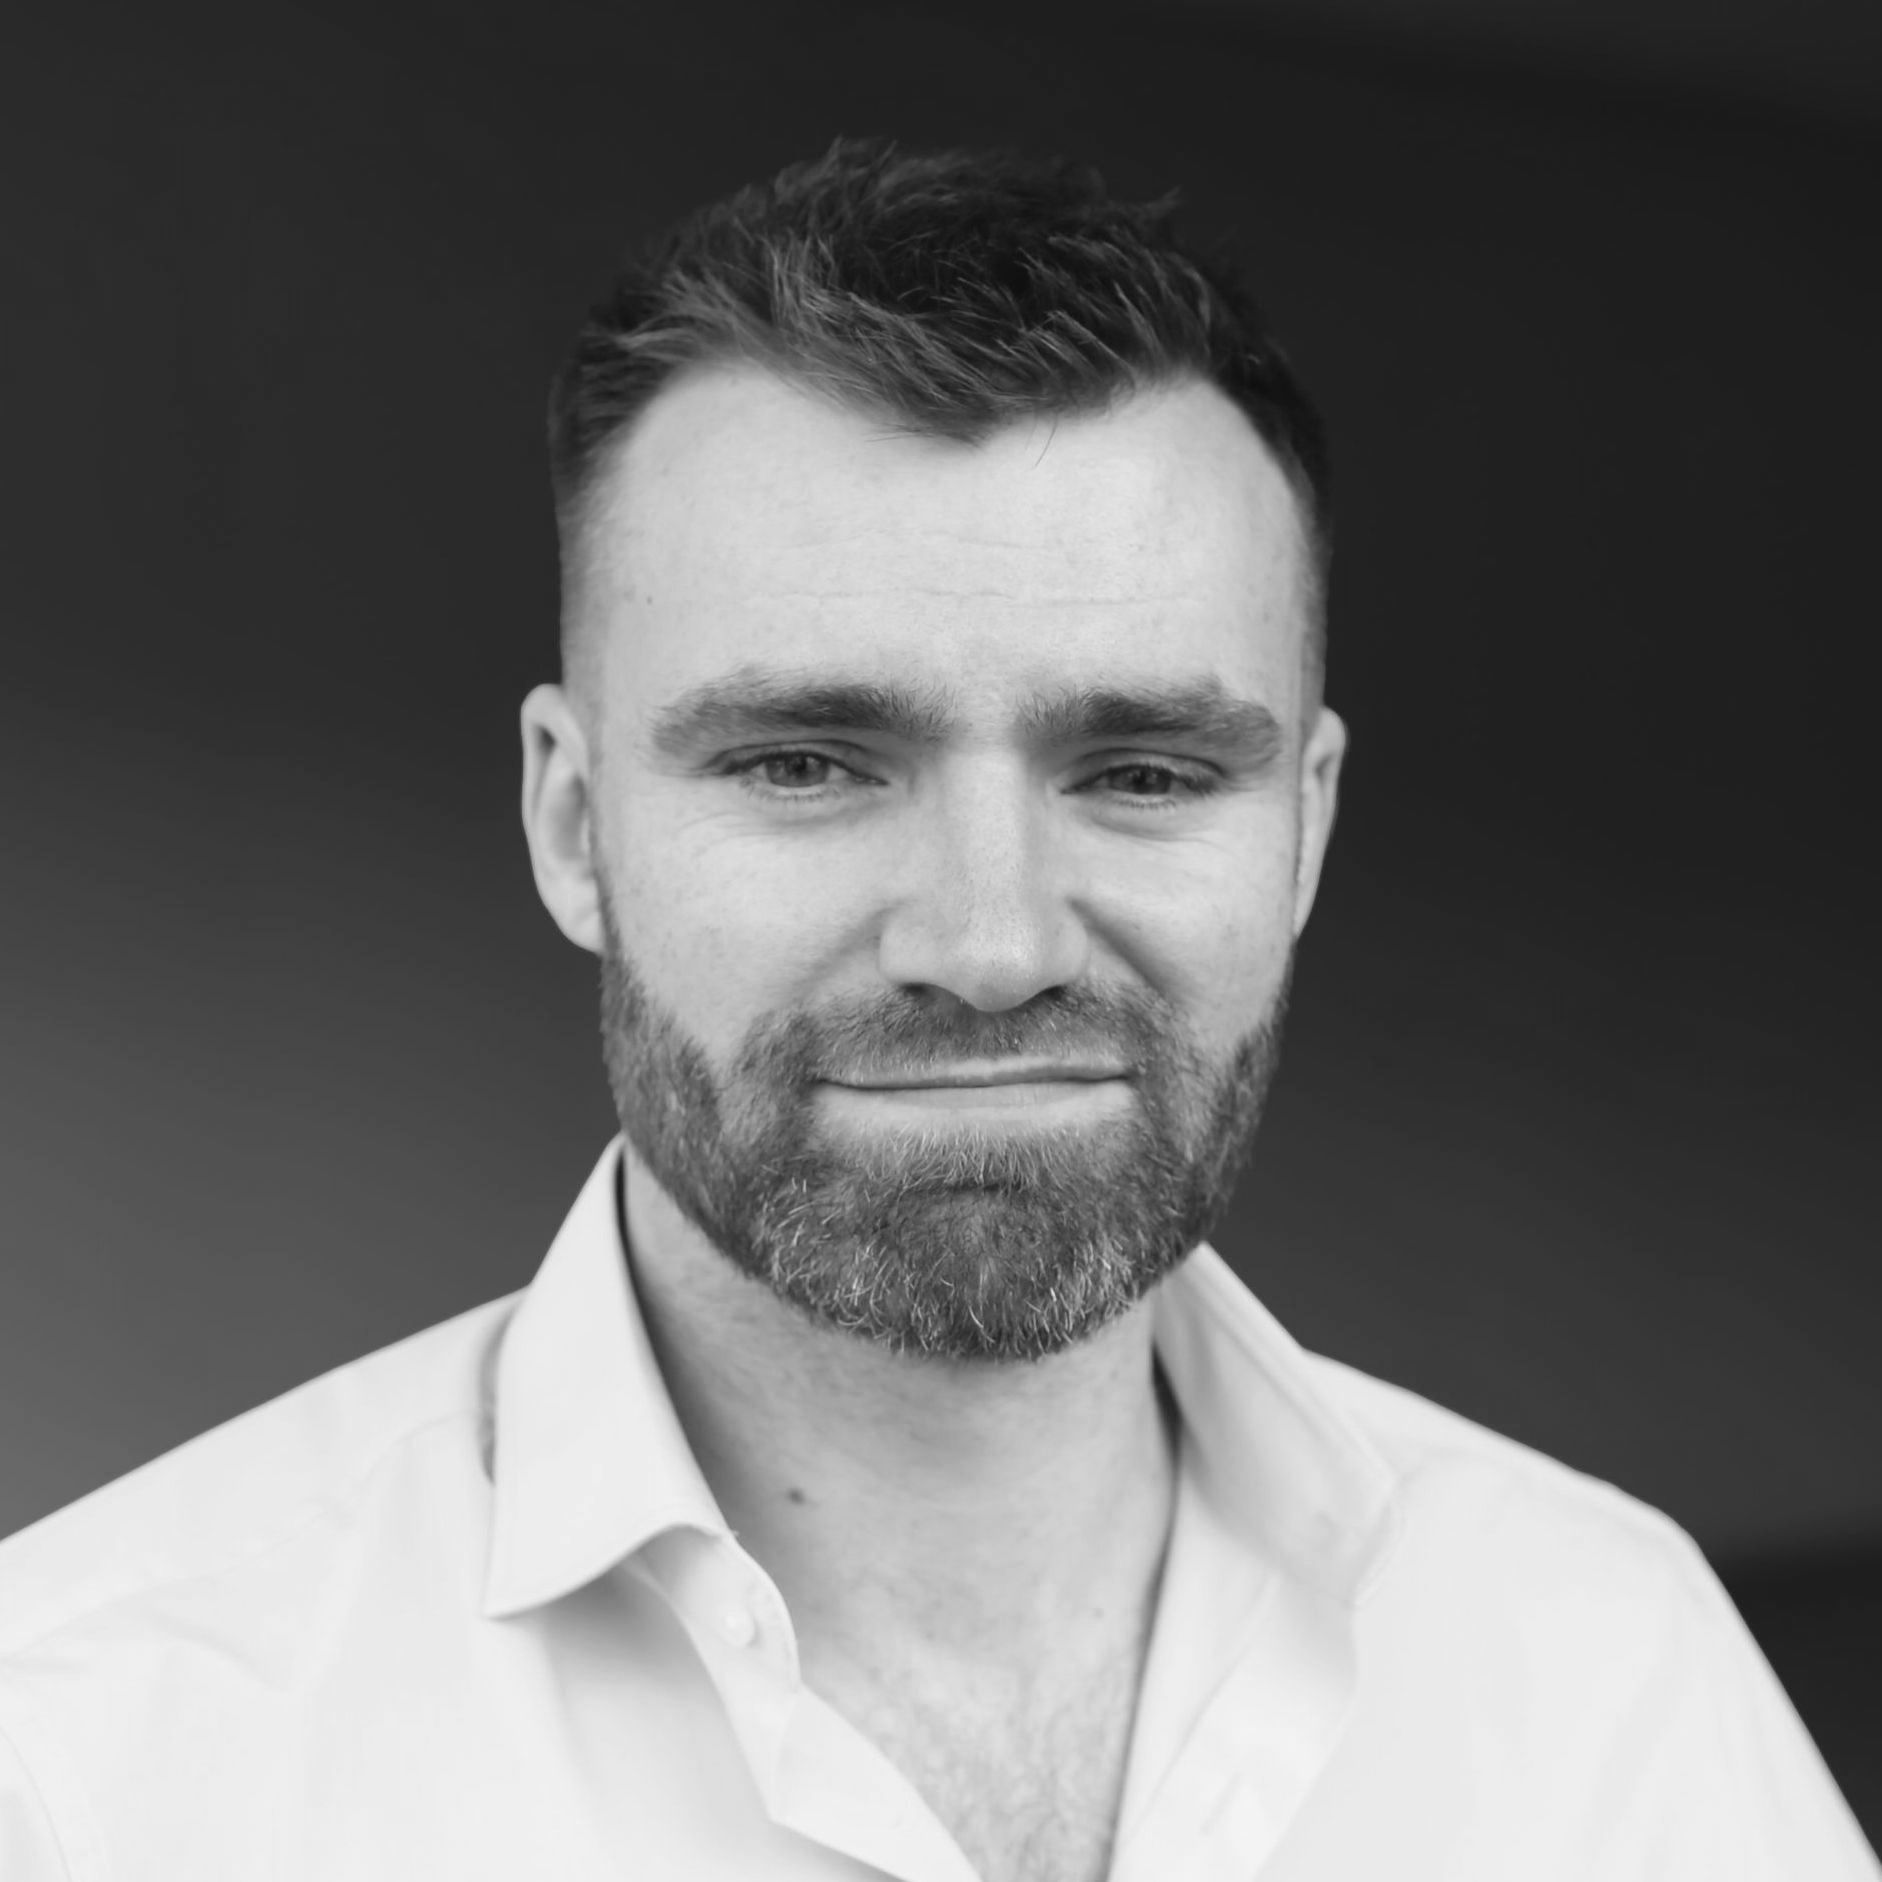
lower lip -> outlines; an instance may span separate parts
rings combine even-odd
[[[1065,1115],[1113,1107],[1128,1090],[1128,1081],[1122,1078],[1025,1081],[999,1084],[868,1088],[829,1084],[823,1088],[842,1110],[880,1115],[898,1112],[917,1113],[931,1120],[938,1114],[952,1116],[983,1114],[1008,1118],[1031,1113]]]

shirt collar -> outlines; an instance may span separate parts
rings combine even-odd
[[[684,1525],[724,1534],[727,1526],[688,1444],[661,1375],[631,1281],[619,1209],[622,1139],[614,1139],[589,1177],[501,1337],[491,1405],[493,1517],[483,1608],[486,1617],[507,1617],[558,1598],[589,1582],[665,1530]]]
[[[482,1612],[504,1618],[558,1598],[600,1575],[663,1531],[682,1526],[728,1534],[666,1391],[631,1282],[619,1209],[622,1140],[604,1151],[502,1335],[493,1383],[493,1517]],[[1158,1357],[1180,1408],[1198,1486],[1236,1532],[1252,1537],[1289,1571],[1350,1607],[1383,1571],[1402,1523],[1391,1470],[1321,1388],[1308,1357],[1206,1244],[1160,1287],[1154,1309]]]
[[[1157,1356],[1182,1414],[1188,1469],[1231,1533],[1249,1538],[1292,1576],[1348,1607],[1356,1606],[1378,1581],[1397,1545],[1404,1523],[1396,1473],[1326,1389],[1317,1371],[1327,1363],[1307,1354],[1210,1246],[1203,1243],[1159,1290],[1154,1307]]]

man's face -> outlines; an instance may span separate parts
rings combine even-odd
[[[589,781],[598,905],[580,937],[603,954],[603,1042],[622,1127],[639,1161],[723,1254],[813,1315],[897,1348],[963,1358],[1024,1358],[1063,1348],[1123,1311],[1211,1230],[1253,1132],[1275,1053],[1293,945],[1316,882],[1339,760],[1339,723],[1302,699],[1303,561],[1292,494],[1250,425],[1218,391],[1197,384],[1140,395],[1108,414],[1015,426],[973,446],[907,435],[746,367],[682,378],[656,398],[602,482],[573,600],[602,650]]]

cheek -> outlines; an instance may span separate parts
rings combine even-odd
[[[1265,915],[1243,923],[1225,920],[1187,936],[1173,980],[1173,990],[1202,1040],[1218,1042],[1236,1039],[1265,1016],[1286,972],[1291,940],[1289,923]]]
[[[777,846],[729,838],[705,822],[659,831],[629,822],[612,848],[613,910],[625,950],[654,993],[710,1051],[734,1050],[756,1021],[800,1002],[855,919],[836,893],[830,871],[818,871]]]
[[[1183,1011],[1202,1041],[1237,1038],[1265,1015],[1286,973],[1293,937],[1294,876],[1291,848],[1275,847],[1252,857],[1245,852],[1214,872],[1163,885],[1163,893],[1141,908],[1137,934],[1145,969]]]

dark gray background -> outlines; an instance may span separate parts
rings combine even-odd
[[[1882,288],[1882,12],[1863,5],[1384,5],[765,4],[448,6],[425,0],[254,0],[245,6],[65,4],[10,23],[0,61],[4,408],[0,770],[7,865],[0,929],[0,1533],[326,1368],[526,1282],[612,1125],[595,1042],[593,969],[538,908],[516,820],[516,702],[555,666],[552,540],[539,433],[546,375],[622,246],[687,206],[852,132],[1067,151],[1137,195],[1182,186],[1198,234],[1232,236],[1333,423],[1340,498],[1330,694],[1356,736],[1341,824],[1303,958],[1281,1085],[1223,1250],[1304,1342],[1419,1390],[1665,1507],[1720,1564],[1856,1800],[1882,1762],[1872,1685],[1882,1657],[1882,1400],[1873,1196],[1876,935],[1867,904]]]

